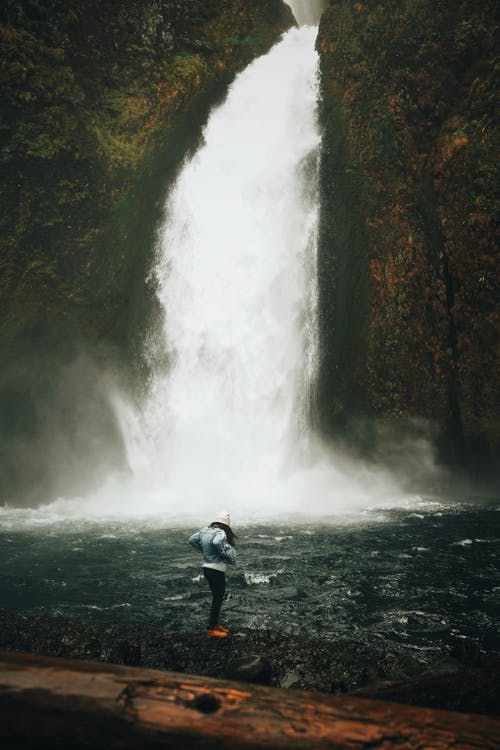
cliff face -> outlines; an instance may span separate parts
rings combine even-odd
[[[499,323],[495,231],[498,221],[498,177],[494,155],[495,39],[498,29],[496,3],[446,0],[366,1],[334,0],[322,18],[318,41],[321,64],[321,115],[324,132],[322,175],[322,217],[320,259],[322,364],[321,395],[325,431],[350,434],[371,419],[416,425],[422,419],[436,431],[445,458],[454,461],[491,460],[500,446],[500,426],[494,374],[500,369],[495,341]]]
[[[266,51],[294,20],[282,0],[180,0],[129,0],[119,3],[108,0],[5,0],[0,11],[0,42],[3,62],[0,71],[3,115],[1,124],[0,307],[0,342],[4,353],[0,387],[0,501],[37,501],[58,493],[79,492],[76,475],[82,476],[82,488],[99,479],[102,467],[121,458],[121,446],[102,386],[104,362],[110,377],[132,377],[141,370],[141,342],[150,316],[152,295],[146,280],[154,244],[154,233],[165,190],[187,149],[195,144],[210,105],[222,94],[232,77],[254,57]],[[103,456],[102,439],[109,445],[109,455]]]

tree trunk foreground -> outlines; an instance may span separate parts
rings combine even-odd
[[[11,750],[22,748],[135,748],[218,749],[263,748],[315,750],[319,748],[398,750],[434,749],[439,750],[495,750],[500,747],[500,718],[419,708],[348,696],[330,696],[312,692],[285,690],[181,674],[7,652],[0,652],[0,745]]]

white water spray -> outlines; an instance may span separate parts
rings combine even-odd
[[[235,81],[224,104],[212,113],[204,133],[204,144],[182,170],[168,198],[159,240],[156,276],[164,319],[164,345],[170,366],[158,374],[142,415],[120,409],[133,480],[132,503],[153,511],[209,513],[220,507],[231,507],[238,517],[269,516],[312,509],[322,513],[366,501],[366,486],[335,467],[325,455],[313,461],[307,408],[316,370],[316,236],[318,217],[318,166],[320,137],[316,113],[317,89],[317,56],[314,50],[316,28],[293,29],[266,55],[253,62]]]
[[[316,119],[316,56],[314,52],[315,28],[293,30],[266,56],[255,61],[236,79],[223,106],[213,112],[204,133],[204,145],[183,169],[167,201],[156,273],[165,320],[164,333],[170,368],[157,379],[141,425],[127,426],[129,460],[136,477],[141,474],[152,492],[170,496],[168,503],[198,507],[204,497],[209,507],[238,503],[239,508],[264,509],[276,492],[276,481],[286,473],[307,436],[304,426],[308,387],[314,368],[315,322],[315,247],[317,220],[317,175],[319,135]]]
[[[328,0],[287,0],[287,3],[291,8],[295,18],[300,27],[305,24],[318,24],[323,10],[328,5]]]
[[[168,367],[158,369],[146,404],[140,412],[119,398],[115,398],[132,476],[110,478],[109,484],[93,497],[57,501],[48,507],[55,516],[161,516],[177,523],[193,515],[206,521],[223,506],[231,510],[236,523],[260,518],[287,517],[294,513],[325,516],[386,501],[398,490],[382,475],[332,455],[313,438],[306,414],[316,369],[316,237],[318,217],[318,166],[320,137],[316,116],[317,82],[316,28],[291,29],[268,54],[254,61],[235,80],[223,105],[213,111],[205,128],[203,145],[183,168],[167,199],[164,220],[159,232],[156,277],[160,304],[164,313],[162,340],[150,343],[153,351],[167,351]]]

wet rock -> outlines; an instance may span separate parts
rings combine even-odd
[[[132,666],[139,666],[141,662],[141,646],[138,644],[134,644],[126,640],[120,641],[111,649],[109,656],[109,660],[114,663]]]
[[[299,687],[301,679],[301,676],[295,671],[290,671],[285,674],[283,678],[280,682],[280,688],[288,688]]]
[[[463,663],[452,657],[445,657],[420,674],[405,680],[379,682],[354,691],[357,696],[393,701],[406,704],[483,714],[499,714],[498,697],[500,690],[500,658],[493,654],[483,663]]]
[[[82,652],[83,658],[92,660],[100,658],[101,653],[102,649],[101,641],[97,638],[90,638],[89,640],[83,643]],[[76,653],[75,656],[79,656]]]
[[[451,650],[451,656],[465,663],[479,663],[481,659],[481,653],[479,644],[471,639],[464,637],[455,637],[453,640]]]
[[[229,662],[224,671],[224,677],[231,679],[265,685],[270,685],[272,676],[272,667],[270,662],[265,657],[252,655],[233,660]]]
[[[280,597],[287,600],[292,601],[302,601],[308,598],[308,594],[304,591],[298,588],[290,586],[291,587],[283,587]]]
[[[300,589],[298,589],[291,598],[292,600],[297,601],[302,601],[308,598],[308,594],[304,591]]]
[[[334,694],[342,694],[347,692],[347,687],[346,683],[342,680],[336,680],[331,683],[330,692]]]

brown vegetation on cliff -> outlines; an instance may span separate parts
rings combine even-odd
[[[318,42],[321,59],[322,118],[325,131],[322,181],[324,208],[321,255],[322,285],[323,393],[329,428],[345,423],[345,412],[404,420],[422,418],[435,425],[450,458],[461,460],[474,457],[491,460],[500,446],[500,424],[494,374],[500,369],[496,341],[499,325],[495,232],[498,225],[498,176],[495,158],[495,74],[498,70],[496,4],[491,2],[411,0],[386,2],[335,0],[322,17]]]

